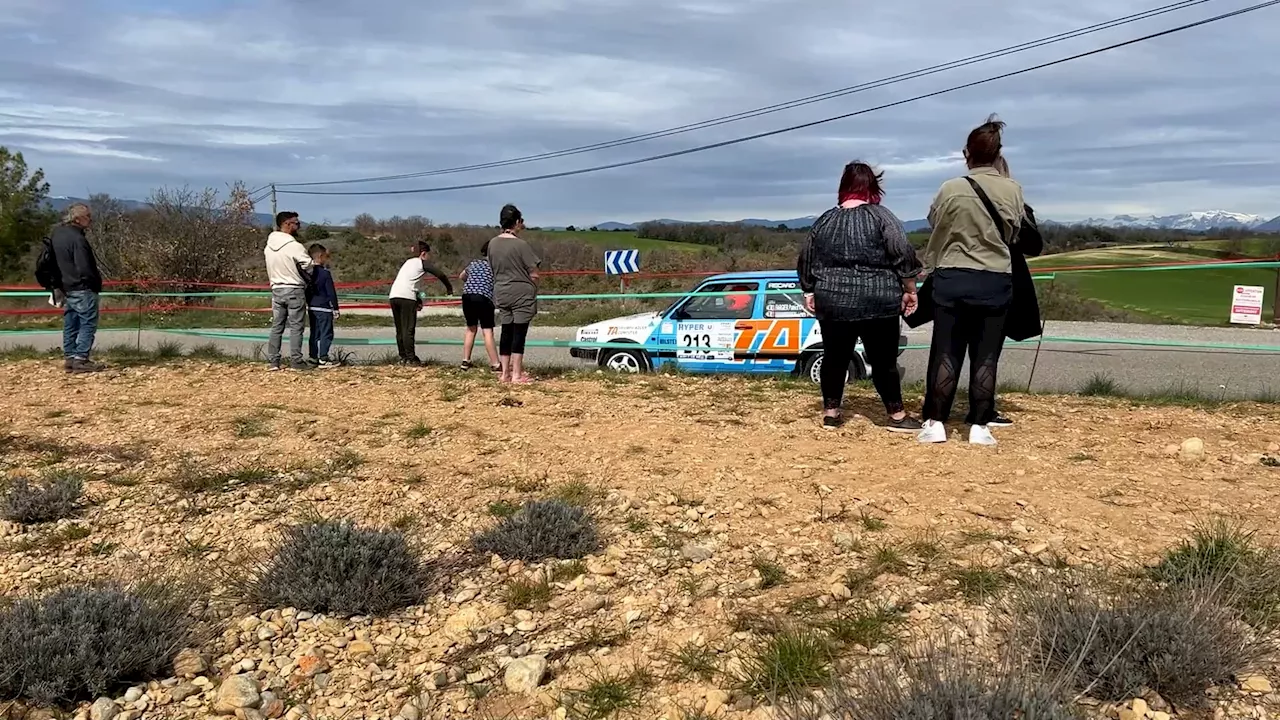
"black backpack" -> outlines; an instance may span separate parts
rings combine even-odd
[[[36,262],[35,271],[35,279],[40,286],[51,291],[61,288],[62,284],[61,272],[57,263],[50,239],[46,237],[43,241],[43,247]]]

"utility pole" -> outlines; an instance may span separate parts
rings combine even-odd
[[[274,183],[270,185],[271,208],[271,212],[273,220],[273,227],[274,225],[274,218],[278,212],[277,201],[277,193],[275,184]],[[274,228],[277,230],[280,228]]]

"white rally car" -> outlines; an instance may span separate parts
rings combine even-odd
[[[726,274],[709,277],[693,291],[662,312],[650,312],[608,320],[579,328],[569,351],[573,357],[596,362],[599,367],[621,372],[644,372],[671,366],[690,372],[771,373],[803,374],[818,383],[823,359],[821,332],[817,320],[805,310],[796,272],[781,270]],[[866,379],[872,372],[860,342],[848,373],[852,379]],[[901,335],[899,355],[906,344],[906,335]]]

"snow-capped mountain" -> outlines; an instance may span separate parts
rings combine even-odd
[[[1146,216],[1120,215],[1109,219],[1093,218],[1070,224],[1077,225],[1103,227],[1177,230],[1192,232],[1208,231],[1214,229],[1255,229],[1268,222],[1268,218],[1256,215],[1214,210],[1215,211],[1191,212],[1165,216]]]

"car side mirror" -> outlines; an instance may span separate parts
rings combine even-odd
[[[687,320],[690,316],[683,307],[677,309],[673,312],[671,316],[673,320],[680,321]]]

